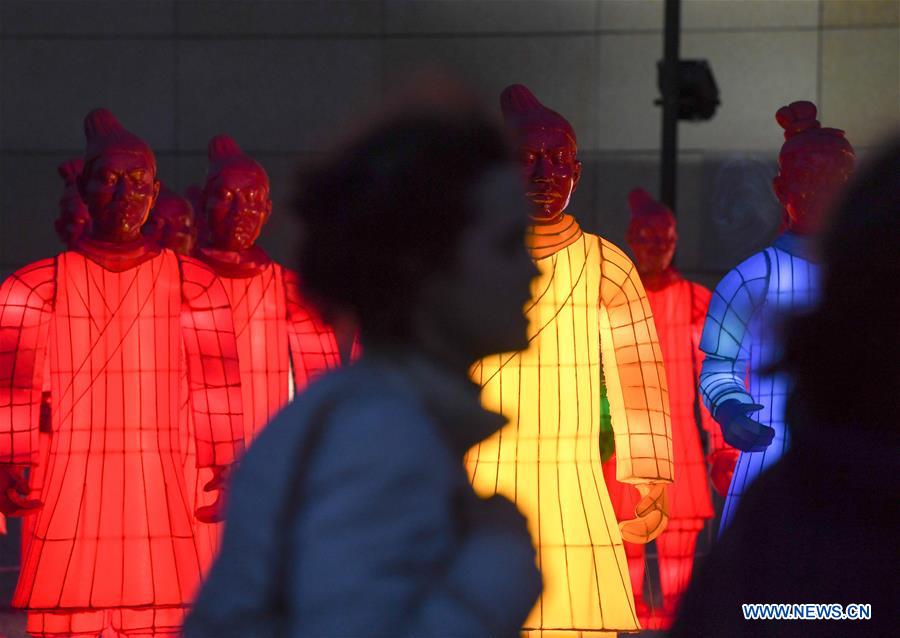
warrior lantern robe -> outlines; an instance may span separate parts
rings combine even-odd
[[[673,462],[678,478],[669,489],[669,524],[657,539],[662,586],[667,606],[678,598],[689,581],[697,535],[703,529],[704,521],[714,515],[704,452],[698,427],[702,427],[708,436],[710,455],[727,447],[719,427],[701,402],[697,386],[702,358],[699,342],[711,294],[707,288],[674,274],[671,282],[661,289],[645,291],[651,306],[665,365],[673,439]],[[640,497],[636,489],[615,480],[616,462],[612,459],[604,464],[604,474],[617,517],[621,521],[631,519]],[[625,543],[626,551],[632,564],[631,577],[636,597],[641,597],[644,575],[644,546]]]
[[[339,364],[338,347],[332,330],[322,323],[300,296],[297,274],[266,258],[265,265],[248,270],[211,263],[225,289],[233,315],[240,369],[244,413],[243,424],[243,441],[247,447],[261,430],[288,402],[293,389],[302,390],[315,377]],[[195,525],[205,569],[217,551],[222,524],[208,525],[196,521]],[[189,487],[193,487],[193,497],[198,503],[209,504],[212,500],[202,487],[212,478],[209,471],[198,470],[189,455],[184,466]]]
[[[763,371],[779,357],[778,331],[781,322],[788,314],[810,308],[815,301],[818,288],[819,266],[810,260],[809,239],[790,233],[784,233],[769,247],[753,255],[726,274],[713,293],[700,345],[706,356],[701,369],[700,388],[705,403],[712,413],[726,400],[736,399],[744,403],[756,403],[764,406],[762,410],[748,414],[751,418],[774,429],[776,436],[764,452],[741,452],[730,484],[720,529],[725,529],[739,504],[741,496],[749,485],[759,474],[778,460],[788,447],[790,438],[784,419],[788,382],[784,375],[766,375]]]
[[[533,299],[528,310],[530,346],[522,352],[488,357],[473,367],[473,378],[482,386],[483,406],[510,419],[507,427],[470,450],[465,461],[474,487],[483,496],[500,493],[514,501],[528,519],[544,581],[544,593],[523,627],[550,636],[548,630],[579,631],[626,631],[639,629],[621,536],[602,473],[599,447],[601,383],[606,385],[619,460],[618,479],[626,483],[669,482],[673,480],[671,435],[665,371],[650,308],[635,266],[621,250],[599,237],[582,233],[574,219],[566,215],[556,226],[536,227],[530,243],[540,274],[533,284]]]
[[[29,631],[73,631],[63,622],[67,614],[84,617],[83,631],[101,631],[108,611],[149,615],[150,630],[176,627],[200,580],[200,562],[193,532],[194,512],[190,506],[182,468],[183,408],[188,405],[195,427],[198,466],[230,465],[243,448],[240,378],[230,310],[225,292],[208,266],[165,250],[133,254],[92,251],[88,241],[81,248],[26,266],[7,279],[0,289],[0,453],[1,463],[32,466],[39,460],[38,437],[44,371],[49,367],[52,437],[40,496],[43,506],[35,515],[12,606],[29,609]]]

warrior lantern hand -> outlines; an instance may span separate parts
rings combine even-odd
[[[762,452],[771,444],[775,434],[775,430],[748,417],[747,413],[763,409],[764,405],[749,403],[743,403],[735,399],[729,399],[717,407],[713,415],[715,420],[721,425],[723,437],[727,443],[733,447],[745,452]]]
[[[227,482],[230,475],[229,466],[212,466],[213,478],[203,486],[204,492],[217,492],[216,499],[212,504],[198,507],[195,512],[195,516],[200,522],[207,523],[217,523],[224,520],[226,498],[227,494]]]
[[[28,499],[29,491],[28,482],[24,474],[25,470],[24,466],[4,465],[0,467],[0,512],[8,516],[22,516],[34,513],[43,505],[39,499]]]
[[[661,483],[647,483],[635,485],[641,497],[635,508],[635,518],[621,522],[619,526],[622,537],[625,541],[637,544],[646,544],[658,537],[664,530],[668,522],[668,503],[666,485]]]

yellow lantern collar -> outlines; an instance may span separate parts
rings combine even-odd
[[[526,243],[533,259],[537,260],[548,257],[572,244],[582,236],[582,231],[575,218],[567,214],[562,214],[557,221],[546,223],[536,223],[531,225],[526,235]]]

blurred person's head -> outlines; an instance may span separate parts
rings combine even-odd
[[[669,208],[653,199],[647,191],[641,188],[635,188],[629,193],[628,200],[631,211],[631,219],[626,236],[626,240],[635,258],[635,264],[642,279],[651,279],[660,275],[670,267],[675,253],[677,238],[675,216]]]
[[[525,233],[528,223],[518,168],[503,132],[482,110],[467,102],[454,106],[408,106],[382,118],[309,175],[296,207],[303,227],[298,266],[304,292],[328,319],[350,316],[359,325],[364,345],[414,345],[452,350],[455,358],[468,363],[488,354],[519,349],[527,345],[524,306],[530,296],[530,283],[536,272],[525,246]]]
[[[187,199],[170,190],[163,185],[151,213],[148,221],[143,228],[143,233],[153,239],[161,247],[170,249],[182,255],[190,255],[193,251],[197,237],[194,209]]]
[[[66,161],[57,166],[57,170],[64,183],[64,190],[59,202],[59,217],[54,221],[55,229],[59,238],[70,249],[84,235],[90,231],[91,223],[91,218],[87,208],[78,191],[77,180],[83,169],[83,158],[77,157]]]
[[[838,206],[822,240],[822,283],[820,303],[810,314],[796,317],[788,324],[785,351],[781,367],[792,375],[795,387],[788,403],[790,420],[799,439],[828,425],[847,426],[849,431],[871,428],[896,428],[900,379],[900,216],[900,191],[897,187],[897,176],[900,172],[900,140],[895,140],[891,147],[868,165],[849,186]],[[828,436],[837,450],[842,446],[840,436]]]
[[[813,102],[799,101],[780,108],[776,114],[776,121],[784,130],[785,141],[779,153],[779,171],[773,180],[773,189],[785,212],[787,228],[796,233],[806,235],[818,233],[824,223],[824,217],[834,200],[853,172],[855,164],[855,153],[842,130],[822,127],[816,118],[817,110]]]
[[[581,162],[577,160],[577,142],[573,127],[562,115],[542,105],[528,88],[519,84],[507,86],[500,98],[502,114],[507,125],[516,135],[522,174],[526,183],[526,195],[530,203],[530,214],[537,221],[552,221],[558,219],[567,207],[580,178],[582,169]]]
[[[234,140],[226,135],[219,135],[210,140],[208,147],[209,167],[202,192],[203,214],[210,244],[215,249],[227,251],[243,252],[253,247],[270,215],[272,208],[268,175],[262,166],[243,152]]]
[[[91,216],[93,239],[115,243],[131,242],[140,238],[141,230],[158,195],[160,184],[156,177],[157,166],[154,154],[145,142],[124,128],[110,111],[101,108],[89,112],[84,121],[86,144],[83,170],[77,181],[79,192]]]

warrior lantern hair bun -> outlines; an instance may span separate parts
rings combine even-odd
[[[796,101],[787,106],[781,107],[776,113],[776,121],[784,130],[785,139],[788,139],[800,133],[813,129],[817,129],[821,127],[820,122],[816,119],[817,113],[817,108],[812,102],[806,101]]]
[[[141,154],[149,158],[154,174],[156,171],[156,163],[155,156],[151,148],[141,139],[123,127],[110,110],[103,108],[97,108],[88,113],[84,120],[84,131],[86,139],[85,163],[92,161],[106,151],[114,149],[120,152]]]
[[[208,158],[211,162],[215,162],[243,156],[243,152],[234,140],[229,135],[221,134],[212,138],[208,145]]]
[[[218,175],[226,168],[235,170],[260,173],[268,182],[268,175],[262,166],[246,154],[230,136],[221,134],[212,138],[208,144],[208,156],[209,164],[207,176],[207,180]]]
[[[628,203],[633,217],[639,217],[655,215],[665,215],[674,219],[674,215],[668,207],[660,202],[656,201],[645,189],[637,187],[631,190],[628,196]]]
[[[523,113],[534,110],[540,110],[543,106],[529,89],[523,85],[519,84],[514,84],[505,88],[501,94],[500,98],[501,112],[505,118],[511,118]]]
[[[97,108],[88,113],[84,121],[84,130],[86,137],[89,141],[98,138],[113,138],[121,135],[125,130],[112,112],[104,108]]]
[[[501,94],[500,99],[501,111],[504,119],[508,124],[519,130],[531,128],[543,128],[562,131],[576,144],[576,138],[575,131],[569,122],[561,115],[543,105],[528,88],[520,84],[509,85]]]
[[[63,179],[66,184],[74,184],[78,176],[82,173],[84,164],[83,159],[79,157],[70,159],[58,165],[57,169],[58,173]]]
[[[778,109],[775,116],[778,123],[784,130],[784,136],[785,140],[780,153],[782,157],[792,153],[813,151],[820,152],[839,152],[850,157],[855,157],[855,153],[850,143],[846,140],[844,131],[834,128],[822,127],[817,118],[817,107],[810,101],[797,101]]]

